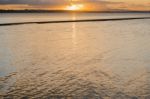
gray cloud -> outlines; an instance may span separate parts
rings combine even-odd
[[[36,5],[54,5],[63,4],[70,3],[68,2],[72,0],[0,0],[0,4],[4,4],[2,5],[7,4],[21,4]],[[80,3],[78,2],[86,3],[84,2],[88,3],[87,2],[91,3],[95,3],[108,4],[112,4],[117,2],[112,2],[104,0],[74,0],[74,2]]]
[[[22,4],[35,5],[44,5],[51,4],[49,5],[53,4],[51,5],[56,4],[62,4],[66,3],[66,0],[0,0],[0,4]]]

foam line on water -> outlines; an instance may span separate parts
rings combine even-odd
[[[44,21],[30,22],[23,22],[9,23],[0,23],[0,26],[9,26],[16,25],[31,24],[43,24],[58,23],[63,23],[78,22],[87,22],[102,21],[118,21],[129,20],[144,19],[150,19],[150,17],[135,17],[133,18],[116,18],[102,19],[89,19],[75,20],[64,20],[50,21]]]

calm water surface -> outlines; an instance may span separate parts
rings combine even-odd
[[[65,97],[68,99],[135,99],[150,99],[150,28],[150,19],[143,19],[139,20],[131,20],[117,21],[97,22],[71,23],[35,24],[8,26],[1,26],[0,29],[0,99],[3,97],[7,99],[56,99],[64,99]],[[103,18],[138,17],[150,17],[150,14],[137,14],[139,13],[133,14],[116,14],[118,13],[110,14],[60,14],[56,13],[54,14],[0,14],[0,23],[15,22],[35,21],[76,19]]]

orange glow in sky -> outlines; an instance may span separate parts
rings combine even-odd
[[[145,11],[150,11],[150,0],[0,0],[0,9],[9,9],[9,10],[13,9],[18,10],[31,9],[54,10],[60,10],[77,11],[96,11],[105,11],[122,10],[122,11],[127,10]]]
[[[84,6],[83,4],[72,4],[70,5],[66,7],[65,6],[65,10],[76,11],[81,10],[85,7]]]

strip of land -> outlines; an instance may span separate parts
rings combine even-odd
[[[9,23],[0,23],[0,26],[8,26],[17,25],[32,24],[43,24],[58,23],[64,23],[79,22],[88,22],[103,21],[117,21],[130,20],[145,19],[150,19],[150,17],[134,17],[132,18],[116,18],[102,19],[89,19],[75,20],[65,20],[51,21],[44,21],[30,22],[23,22]]]
[[[61,10],[28,10],[30,9],[22,10],[4,10],[0,9],[0,13],[150,13],[150,11],[136,11],[132,10],[134,11],[127,10],[123,10],[109,11],[75,11]]]

